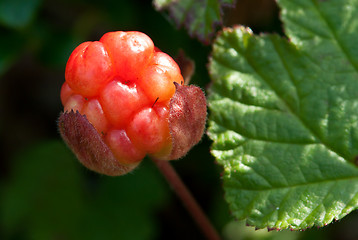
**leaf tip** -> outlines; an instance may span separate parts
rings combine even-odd
[[[267,227],[268,232],[275,231],[279,231],[280,229],[273,227]]]

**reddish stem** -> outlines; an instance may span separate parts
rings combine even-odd
[[[168,161],[164,161],[152,159],[173,189],[181,200],[182,200],[183,204],[196,222],[199,227],[207,238],[209,240],[221,240],[220,236],[204,213],[203,211],[194,198],[175,170]]]

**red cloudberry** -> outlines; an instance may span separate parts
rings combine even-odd
[[[65,75],[66,80],[61,89],[61,100],[64,107],[64,111],[59,120],[59,127],[62,137],[84,165],[95,171],[109,175],[121,175],[131,170],[148,154],[157,159],[170,160],[182,157],[194,145],[199,141],[203,133],[206,119],[206,103],[204,93],[196,86],[183,86],[184,81],[178,66],[172,58],[155,47],[151,39],[145,34],[138,32],[125,32],[119,31],[105,34],[99,41],[82,43],[72,53],[67,63]]]

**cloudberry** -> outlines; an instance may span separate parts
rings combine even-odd
[[[206,99],[200,88],[193,86],[183,86],[184,81],[179,67],[172,58],[155,47],[151,39],[145,33],[116,31],[107,33],[98,41],[82,43],[73,51],[66,65],[65,80],[61,90],[61,100],[64,107],[64,111],[59,118],[59,129],[62,137],[83,164],[92,170],[109,175],[122,175],[133,169],[147,155],[163,160],[177,159],[183,156],[200,140],[204,130],[206,118]]]

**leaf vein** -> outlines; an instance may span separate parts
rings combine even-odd
[[[253,205],[256,203],[254,202],[258,200],[256,199],[262,199],[262,196],[259,194],[258,194],[248,203],[243,211],[244,213],[246,212],[250,212],[251,209],[253,209]],[[248,217],[252,214],[250,213],[246,214],[248,215]],[[257,208],[254,210],[258,210]]]
[[[241,56],[245,58],[247,62],[254,70],[262,80],[262,81],[266,83],[267,85],[275,94],[281,101],[286,107],[292,116],[294,117],[301,123],[302,127],[312,134],[312,136],[325,146],[328,149],[335,153],[339,156],[345,159],[344,155],[342,153],[335,151],[333,147],[331,146],[320,137],[319,136],[315,131],[315,130],[310,127],[309,126],[293,109],[293,107],[283,98],[282,97],[270,82],[270,79],[267,79],[266,75],[259,70],[255,65],[253,61],[248,57],[244,55],[241,51],[233,46],[233,47]]]
[[[348,176],[338,179],[326,179],[314,181],[306,183],[299,183],[293,184],[289,186],[274,186],[270,188],[266,188],[256,189],[239,187],[240,190],[257,192],[278,190],[281,189],[287,189],[300,187],[312,185],[321,184],[328,184],[332,182],[343,181],[351,181],[353,180],[358,181],[358,176]]]
[[[348,60],[351,65],[356,70],[354,71],[358,72],[358,64],[355,63],[352,58],[349,52],[339,38],[337,33],[332,25],[328,20],[326,16],[320,11],[318,7],[318,3],[317,3],[313,0],[314,10],[315,8],[315,10],[326,25],[327,27],[330,31],[332,33],[333,39],[337,46]]]
[[[224,101],[226,99],[234,104],[238,104],[239,103],[246,106],[251,107],[257,108],[261,110],[265,110],[274,112],[283,113],[283,111],[279,109],[269,108],[264,106],[256,105],[258,104],[253,104],[242,101],[238,99],[236,99],[231,96],[224,95],[220,95],[221,99],[215,101]],[[216,102],[214,101],[213,101],[211,102]]]
[[[324,209],[325,213],[327,213],[326,208],[324,204],[324,200],[326,200],[329,195],[330,194],[332,190],[336,185],[334,182],[331,187],[327,191],[325,195],[321,201],[319,201],[319,203],[315,208],[311,210],[310,214],[307,215],[301,222],[300,227],[302,224],[302,223],[306,222],[306,221],[309,217],[313,216],[313,214],[317,208],[318,209],[321,205]]]
[[[301,23],[295,19],[293,18],[289,18],[290,22],[300,27],[310,33],[318,36],[324,39],[330,39],[329,36],[326,36],[321,33],[317,31],[316,31],[308,26]]]
[[[308,145],[321,144],[317,142],[304,142],[306,141],[298,142],[293,142],[283,141],[275,139],[276,140],[260,138],[250,136],[242,133],[244,132],[239,129],[230,128],[226,125],[227,126],[222,125],[217,122],[216,123],[219,127],[229,130],[227,131],[232,131],[237,133],[240,132],[239,136],[240,135],[245,138],[247,139],[246,142],[251,140],[254,141],[258,141],[272,143],[284,144],[295,145]],[[233,150],[237,148],[237,147],[233,148],[231,149]]]
[[[284,185],[285,183],[285,185],[289,185],[289,180],[288,182],[287,178],[280,168],[273,162],[272,163],[271,158],[263,157],[261,158],[264,159],[270,164],[270,165],[275,167],[279,172],[285,181]]]
[[[279,205],[280,207],[278,211],[278,212],[277,216],[279,217],[281,215],[286,211],[283,209],[286,209],[281,206],[283,206],[286,201],[287,203],[288,198],[292,191],[294,191],[294,189],[288,189],[287,193],[284,196],[281,201]]]
[[[253,173],[254,173],[258,176],[265,180],[270,187],[272,187],[272,184],[268,181],[264,175],[260,173],[255,169],[251,167],[251,166],[244,163],[242,162],[244,161],[240,161],[240,162],[242,165],[247,167],[251,169]]]

